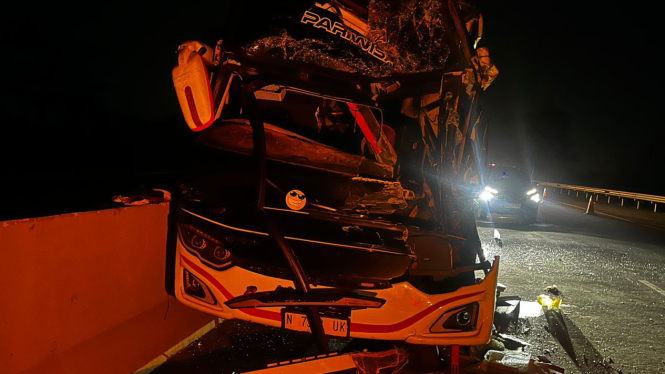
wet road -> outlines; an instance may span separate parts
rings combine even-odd
[[[487,257],[501,256],[499,281],[508,287],[504,295],[516,295],[522,298],[522,317],[517,325],[509,329],[515,336],[532,344],[525,349],[533,358],[542,354],[554,363],[565,368],[566,373],[665,373],[665,230],[597,215],[585,215],[584,210],[548,200],[541,205],[537,224],[525,225],[512,220],[493,216],[493,220],[479,222],[478,229]],[[280,360],[312,354],[316,350],[307,336],[238,321],[225,321],[208,334],[174,356],[152,373],[210,373],[218,374],[257,369],[259,360]],[[538,295],[545,293],[545,287],[555,285],[562,293],[561,313],[544,313],[535,302]],[[347,342],[334,342],[340,351],[358,349],[367,342],[352,341],[349,346]],[[502,246],[498,245],[494,239],[494,229],[499,230]]]
[[[518,295],[525,301],[534,302],[547,286],[555,285],[563,293],[561,310],[570,337],[569,341],[559,342],[550,332],[546,315],[528,319],[529,333],[520,336],[535,345],[528,350],[536,354],[548,353],[551,360],[565,367],[567,373],[583,372],[604,373],[616,372],[592,361],[611,363],[611,367],[624,373],[665,373],[665,247],[665,230],[597,215],[585,215],[583,210],[556,202],[549,201],[541,204],[538,223],[526,226],[495,216],[491,222],[480,222],[478,230],[488,257],[501,256],[499,281],[509,287],[504,295]],[[494,239],[494,228],[500,232],[502,247],[498,246]]]

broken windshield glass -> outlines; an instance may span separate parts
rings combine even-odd
[[[444,40],[446,29],[444,18],[446,8],[438,1],[410,1],[400,2],[370,1],[365,14],[335,2],[317,5],[304,11],[297,22],[289,27],[289,32],[284,28],[276,30],[274,34],[263,37],[245,46],[245,50],[262,56],[304,62],[347,72],[357,72],[369,76],[378,77],[398,73],[415,73],[429,71],[443,67],[450,53],[450,48]]]

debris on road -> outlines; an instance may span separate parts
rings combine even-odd
[[[507,349],[514,350],[522,349],[527,346],[531,346],[531,344],[527,342],[514,337],[510,335],[504,334],[499,333],[498,335],[500,340],[504,345]]]
[[[530,357],[528,353],[512,351],[503,351],[491,350],[486,353],[483,361],[466,367],[462,369],[462,373],[473,374],[502,374],[515,373],[538,374],[565,373],[565,370],[561,367],[548,363],[536,361]]]
[[[483,360],[487,352],[492,350],[497,351],[501,351],[505,349],[505,345],[497,339],[493,338],[486,344],[477,346],[473,346],[469,347],[469,355],[470,359],[477,361]]]
[[[511,296],[497,297],[497,301],[494,316],[494,325],[497,332],[505,332],[511,322],[516,325],[520,314],[520,301],[519,297]]]
[[[529,365],[530,358],[529,354],[507,351],[488,351],[485,356],[485,360],[491,363],[498,363],[504,366],[508,366],[520,370],[521,372],[525,372]]]
[[[499,247],[503,247],[503,242],[502,244],[501,236],[498,230],[496,229],[494,229],[494,239],[496,243]]]
[[[362,339],[333,340],[331,347],[332,353],[322,354],[316,350],[312,342],[299,333],[284,332],[276,328],[234,321],[225,321],[207,337],[192,343],[190,353],[182,352],[177,360],[191,363],[193,351],[198,355],[204,350],[209,353],[199,357],[205,368],[214,368],[214,363],[231,362],[235,365],[222,369],[218,374],[245,373],[267,374],[286,373],[323,373],[338,372],[364,374],[421,374],[425,373],[451,374],[455,365],[458,374],[502,374],[515,373],[538,374],[560,374],[577,362],[580,368],[603,369],[597,373],[616,374],[606,362],[611,362],[594,353],[587,344],[583,346],[567,333],[574,333],[576,327],[557,309],[546,309],[533,302],[522,301],[518,296],[498,296],[497,301],[497,315],[502,315],[511,321],[506,325],[500,325],[502,318],[495,318],[495,329],[488,343],[476,346],[438,346],[414,345],[401,342],[369,342]],[[537,316],[519,317],[521,303],[532,304],[545,312]],[[159,368],[155,374],[175,374],[176,365],[172,363],[171,367]],[[248,355],[246,362],[237,358],[256,351],[265,352],[253,358]],[[568,362],[567,357],[578,357],[578,361]],[[255,361],[270,358],[264,365]],[[547,323],[547,328],[537,327],[541,322]],[[259,344],[258,349],[253,348],[254,344]],[[277,345],[269,342],[280,341]],[[560,356],[564,352],[569,356]]]
[[[463,373],[476,374],[491,374],[514,373],[527,373],[531,359],[528,354],[506,351],[490,350],[485,355],[483,361],[473,365],[471,365],[463,369]]]

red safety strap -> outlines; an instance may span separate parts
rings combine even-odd
[[[377,140],[371,132],[370,128],[365,119],[359,112],[357,105],[353,103],[348,103],[349,107],[353,113],[354,117],[361,129],[361,130],[376,154],[382,153],[378,147]]]
[[[459,374],[459,345],[452,345],[451,360],[451,374]]]

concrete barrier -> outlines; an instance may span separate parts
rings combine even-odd
[[[211,316],[192,310],[178,303],[165,292],[166,252],[169,205],[164,203],[0,222],[0,299],[0,373],[131,373],[148,363],[203,326],[214,320]]]

